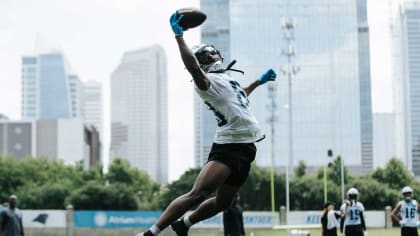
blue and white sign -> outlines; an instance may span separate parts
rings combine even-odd
[[[126,227],[136,227],[147,228],[154,224],[158,219],[162,212],[158,211],[74,211],[74,227],[103,227],[107,228]]]
[[[246,228],[272,228],[273,224],[273,216],[271,212],[244,211],[243,216],[243,221]],[[206,220],[202,221],[192,227],[196,228],[206,229],[209,228],[223,228],[223,217],[222,213],[220,213],[215,216]],[[279,215],[275,213],[274,218],[274,223],[278,225],[279,219]]]

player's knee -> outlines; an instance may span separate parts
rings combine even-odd
[[[189,192],[189,196],[194,202],[199,203],[200,203],[207,199],[210,194],[209,191],[196,189],[193,189],[193,190]]]

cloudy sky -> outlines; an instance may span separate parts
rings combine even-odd
[[[95,80],[103,82],[105,102],[104,111],[105,138],[104,143],[104,156],[108,156],[109,138],[109,77],[120,61],[123,52],[157,43],[163,46],[167,54],[168,68],[169,108],[169,139],[170,167],[169,174],[170,180],[175,180],[185,169],[193,166],[193,144],[192,87],[188,74],[184,71],[168,21],[170,14],[176,9],[187,6],[199,6],[199,0],[155,0],[151,1],[141,0],[0,0],[0,113],[7,115],[12,119],[20,119],[20,59],[22,55],[28,55],[53,49],[62,51],[68,59],[73,72],[79,75],[83,81]],[[368,0],[368,14],[370,27],[373,112],[387,112],[392,111],[390,44],[389,37],[389,14],[388,0]],[[199,30],[191,30],[185,34],[187,42],[192,45],[199,42]]]

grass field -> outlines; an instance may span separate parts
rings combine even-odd
[[[368,236],[399,236],[400,234],[400,229],[398,228],[394,228],[392,229],[368,229]],[[284,230],[255,230],[247,229],[246,232],[247,236],[249,236],[251,232],[253,232],[255,236],[287,236],[287,232]],[[192,236],[223,236],[223,233],[219,231],[219,232],[213,231],[215,232],[203,231],[194,231],[189,234]],[[316,230],[310,229],[312,230],[309,230],[311,236],[321,236],[321,232],[320,230]],[[340,235],[339,232],[338,235]]]

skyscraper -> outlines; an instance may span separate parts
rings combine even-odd
[[[396,143],[394,131],[394,126],[395,122],[393,113],[373,113],[374,139],[374,143],[373,147],[374,153],[374,167],[385,167],[385,166],[391,158],[396,157]]]
[[[76,75],[74,75],[73,74],[68,76],[69,91],[70,99],[71,117],[75,118],[79,118],[83,116],[83,84],[79,77]]]
[[[34,56],[28,56],[22,57],[22,119],[47,119],[72,118],[72,108],[69,84],[69,65],[63,54],[54,52],[52,53],[47,53]]]
[[[99,132],[100,136],[103,136],[103,113],[102,108],[103,104],[102,95],[102,83],[95,81],[87,81],[83,83],[83,87],[82,91],[83,91],[82,111],[84,120],[86,125],[90,126],[91,125],[95,126],[96,130]]]
[[[110,155],[111,159],[115,157],[121,157],[129,161],[131,165],[147,172],[154,180],[163,184],[168,182],[168,121],[166,60],[164,52],[160,46],[155,45],[150,47],[124,53],[121,62],[111,75],[111,140]]]
[[[369,32],[366,20],[366,0],[321,1],[317,0],[285,1],[267,0],[263,1],[241,0],[230,0],[230,22],[231,56],[238,59],[238,68],[245,70],[244,86],[257,78],[268,68],[273,67],[279,72],[278,85],[278,103],[275,151],[275,165],[287,166],[288,146],[288,116],[289,108],[287,79],[280,72],[283,65],[287,64],[287,60],[280,55],[287,46],[283,39],[281,24],[284,16],[294,17],[296,23],[294,44],[297,54],[295,62],[302,70],[293,78],[292,85],[293,132],[293,166],[301,159],[309,166],[318,166],[326,164],[327,149],[332,149],[335,155],[341,155],[349,167],[356,173],[364,173],[372,168],[372,123],[370,93]],[[264,132],[268,132],[269,128],[266,121],[269,116],[267,108],[267,88],[261,87],[250,96],[251,105]],[[263,141],[258,144],[257,164],[269,166],[269,142]]]
[[[420,52],[418,49],[420,46],[420,1],[412,0],[406,0],[404,1],[395,1],[397,8],[392,23],[393,45],[394,73],[393,77],[394,93],[395,131],[397,143],[396,151],[398,156],[405,162],[409,170],[413,172],[416,176],[420,176],[420,72],[418,68],[420,67]]]
[[[224,65],[228,64],[230,61],[230,44],[229,21],[229,0],[202,0],[200,8],[202,10],[206,13],[208,18],[201,27],[201,42],[214,45],[221,53],[224,58]],[[212,145],[216,127],[217,125],[213,114],[202,101],[197,94],[194,93],[194,123],[195,131],[194,144],[195,148],[194,157],[194,162],[195,166],[203,166],[206,161]]]

